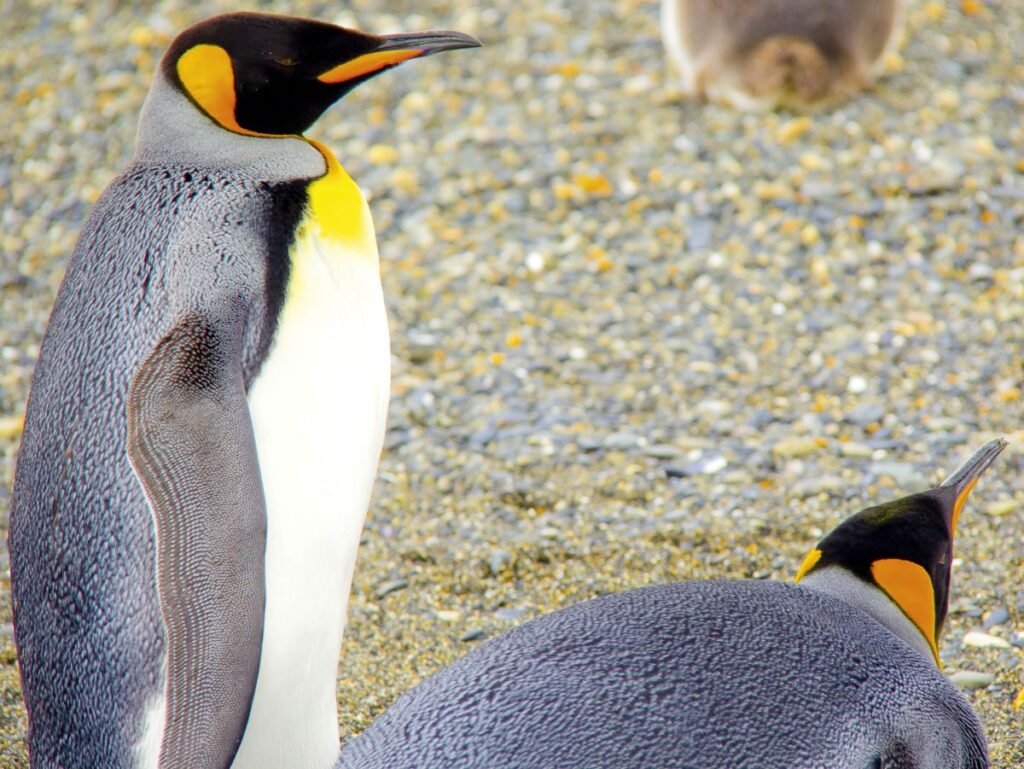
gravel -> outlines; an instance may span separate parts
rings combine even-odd
[[[940,481],[977,443],[999,433],[1016,441],[979,486],[961,519],[950,618],[940,647],[945,668],[978,688],[966,692],[986,726],[995,768],[1024,765],[1023,715],[1011,706],[1024,681],[1024,383],[1024,9],[1017,0],[911,2],[906,45],[876,89],[828,113],[750,115],[682,101],[664,62],[653,0],[500,0],[482,5],[461,0],[352,0],[347,6],[268,0],[260,8],[320,17],[377,32],[449,27],[479,35],[487,47],[408,64],[356,91],[324,117],[313,135],[329,143],[367,193],[377,222],[393,336],[394,380],[389,436],[359,562],[338,684],[342,736],[361,730],[402,691],[483,640],[539,613],[608,591],[670,580],[724,576],[790,579],[806,549],[850,511]],[[41,334],[66,260],[92,201],[131,156],[135,122],[153,68],[174,30],[232,5],[216,0],[197,12],[182,0],[116,5],[21,0],[3,5],[0,90],[8,129],[0,137],[0,517],[5,524],[22,413]],[[0,766],[27,767],[14,649],[10,632],[0,632]],[[0,628],[10,621],[8,558],[0,560]],[[964,644],[966,633],[983,629],[1012,646]]]

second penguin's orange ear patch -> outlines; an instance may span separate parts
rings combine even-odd
[[[903,612],[919,629],[929,644],[937,663],[941,668],[936,637],[936,617],[934,588],[930,576],[922,566],[911,561],[900,559],[881,559],[871,563],[871,573],[876,583],[900,608]]]

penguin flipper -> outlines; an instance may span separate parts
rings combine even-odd
[[[262,644],[265,596],[266,509],[240,363],[241,329],[214,323],[200,315],[188,315],[163,337],[135,373],[128,395],[128,456],[152,509],[157,533],[157,586],[167,639],[166,716],[158,767],[227,769],[243,737],[254,693]]]

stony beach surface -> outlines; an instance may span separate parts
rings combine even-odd
[[[338,681],[342,737],[361,731],[399,693],[484,640],[530,617],[604,592],[671,580],[716,577],[791,579],[805,551],[828,529],[859,507],[936,483],[985,438],[1004,433],[1015,442],[978,486],[960,522],[951,611],[941,646],[944,669],[965,687],[987,730],[994,768],[1024,766],[1024,712],[1011,707],[1024,682],[1024,6],[1017,0],[918,0],[909,7],[906,43],[875,90],[829,112],[753,115],[682,101],[663,59],[654,0],[372,0],[341,4],[262,2],[256,8],[316,17],[376,32],[449,28],[476,34],[487,46],[410,64],[357,90],[323,117],[314,135],[330,144],[370,199],[378,229],[394,351],[393,399],[385,453],[360,555]],[[207,15],[239,8],[227,2],[78,3],[1,0],[0,99],[7,128],[0,136],[0,516],[5,535],[16,451],[33,364],[62,270],[91,203],[131,156],[137,115],[155,64],[174,32]],[[26,767],[25,730],[12,637],[7,554],[0,560],[0,767]]]

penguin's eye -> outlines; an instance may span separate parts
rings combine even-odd
[[[276,57],[272,60],[277,64],[286,67],[293,67],[298,64],[298,60],[290,57],[284,56]]]

